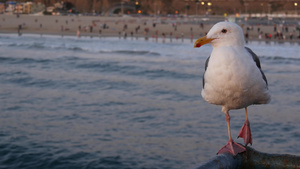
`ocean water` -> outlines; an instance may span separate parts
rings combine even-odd
[[[171,169],[193,168],[213,157],[220,148],[227,143],[228,139],[225,117],[220,107],[205,102],[201,97],[202,77],[205,61],[213,48],[208,45],[195,50],[190,40],[180,41],[166,39],[164,44],[160,38],[157,43],[152,40],[107,38],[71,37],[28,35],[0,34],[0,168],[52,168],[62,168],[137,169]],[[250,42],[246,44],[260,57],[262,68],[268,79],[272,100],[269,104],[250,106],[248,110],[253,136],[253,148],[262,152],[300,155],[300,55],[298,43]],[[232,135],[235,139],[244,122],[244,109],[230,111],[231,119]],[[242,143],[242,138],[235,141]]]

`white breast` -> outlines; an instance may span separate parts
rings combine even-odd
[[[202,95],[204,99],[210,103],[218,105],[222,105],[226,110],[243,108],[256,103],[264,103],[268,102],[270,96],[269,96],[266,84],[259,69],[253,60],[251,55],[246,51],[244,47],[218,47],[213,49],[208,65],[207,69],[204,76],[205,80],[205,85],[202,91]]]

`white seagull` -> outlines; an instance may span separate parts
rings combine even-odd
[[[268,90],[268,83],[266,77],[261,69],[260,61],[256,54],[250,49],[246,47],[243,32],[241,27],[234,23],[228,22],[219,22],[211,28],[207,35],[195,41],[194,47],[200,47],[205,44],[209,43],[212,45],[213,49],[211,54],[206,61],[205,66],[205,71],[203,77],[203,82],[202,97],[208,102],[212,104],[221,105],[222,107],[222,112],[225,113],[228,130],[229,141],[224,147],[219,150],[217,154],[224,153],[230,153],[234,156],[239,153],[246,151],[245,147],[234,142],[231,136],[229,110],[245,108],[245,112],[246,120],[239,133],[238,137],[242,137],[246,146],[250,143],[252,146],[252,139],[249,120],[248,121],[247,108],[248,106],[254,104],[267,104],[270,100],[270,96]]]

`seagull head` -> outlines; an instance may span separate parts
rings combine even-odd
[[[200,47],[205,44],[210,43],[213,47],[224,46],[244,46],[245,40],[244,42],[244,37],[243,32],[240,26],[234,23],[230,22],[219,22],[212,27],[207,34],[207,35],[195,41],[194,46],[195,48]]]

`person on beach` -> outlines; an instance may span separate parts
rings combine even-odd
[[[93,31],[93,27],[94,26],[90,25],[90,33],[94,32]]]
[[[78,29],[76,34],[79,39],[80,36],[80,29]]]
[[[100,29],[99,29],[99,36],[100,38],[102,34],[102,30]]]
[[[162,33],[163,39],[163,43],[165,43],[165,33]]]
[[[22,25],[18,25],[18,36],[21,36],[21,33]]]

